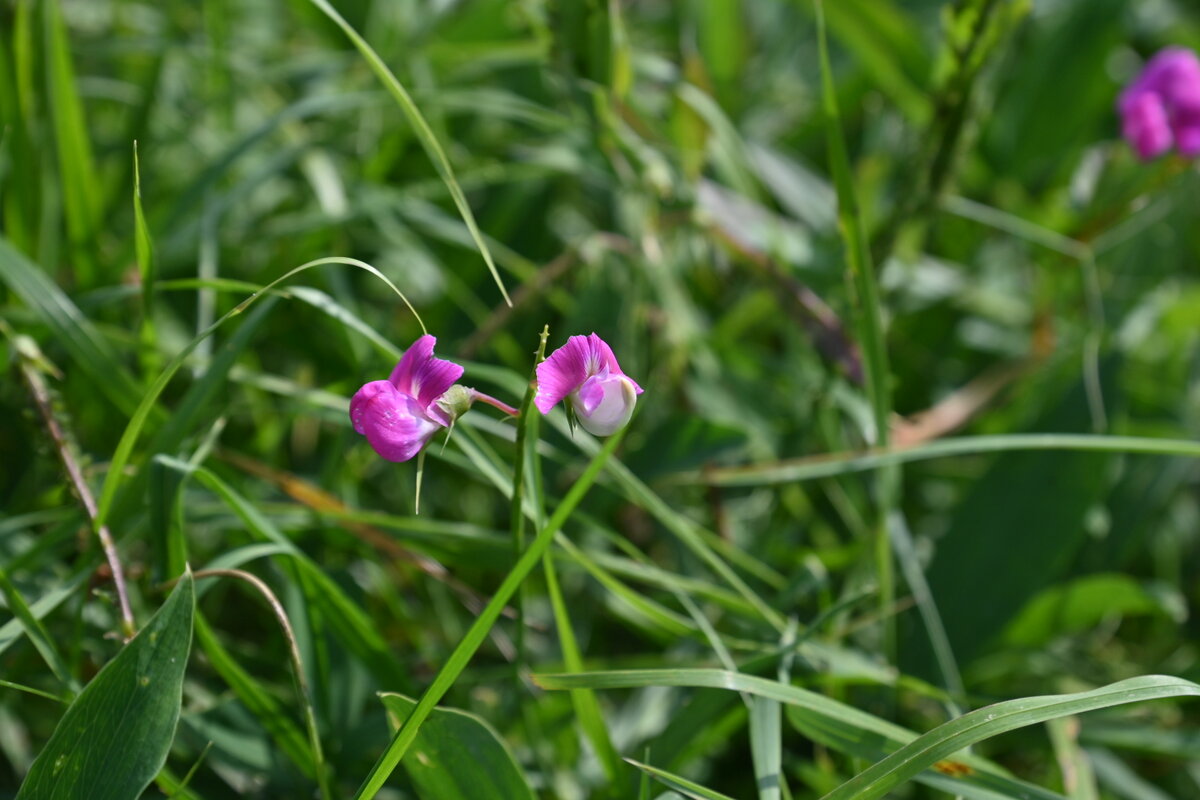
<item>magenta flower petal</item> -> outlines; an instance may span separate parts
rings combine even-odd
[[[420,337],[405,353],[388,379],[398,391],[415,399],[422,409],[426,409],[461,377],[464,371],[463,367],[452,362],[434,357],[433,352],[437,340],[434,336],[426,334]]]
[[[1150,92],[1145,92],[1134,98],[1126,107],[1123,118],[1122,133],[1142,159],[1148,160],[1160,155],[1169,149],[1173,139],[1167,112],[1159,96]]]
[[[1176,145],[1180,153],[1186,157],[1193,157],[1200,156],[1200,113],[1193,118],[1180,120],[1173,127]]]
[[[1117,105],[1122,121],[1122,133],[1142,159],[1148,160],[1164,153],[1174,144],[1184,156],[1200,155],[1200,144],[1197,140],[1196,121],[1200,119],[1200,59],[1191,49],[1172,47],[1163,50],[1150,59],[1135,81],[1122,92]]]
[[[413,458],[442,426],[425,415],[424,410],[417,401],[399,391],[391,382],[379,380],[365,384],[351,399],[350,416],[356,431],[365,435],[370,445],[382,457],[393,462],[402,462]]]
[[[579,390],[588,379],[606,369],[610,375],[624,375],[609,345],[593,332],[587,336],[578,335],[569,337],[567,343],[553,352],[548,358],[537,367],[537,392],[533,401],[540,412],[544,414],[574,391]],[[643,390],[630,379],[638,394]]]

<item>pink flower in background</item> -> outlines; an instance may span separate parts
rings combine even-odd
[[[1147,160],[1163,154],[1174,145],[1181,154],[1189,157],[1200,155],[1200,60],[1193,51],[1178,46],[1159,51],[1147,64],[1136,80],[1123,91],[1118,101],[1118,109],[1122,118],[1122,133],[1142,159]]]
[[[436,401],[461,377],[464,368],[450,361],[434,358],[433,353],[436,337],[424,334],[406,351],[388,379],[369,382],[357,391],[350,402],[350,417],[356,432],[365,435],[372,448],[385,459],[397,462],[407,461],[416,455],[439,429],[448,427],[454,420]]]
[[[569,399],[582,427],[596,436],[609,436],[624,426],[632,415],[636,402],[636,395],[643,391],[635,382],[623,373],[610,347],[596,333],[573,336],[537,367],[537,390],[533,402],[541,413],[546,414],[560,401]]]

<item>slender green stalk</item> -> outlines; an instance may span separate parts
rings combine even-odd
[[[401,760],[415,739],[421,725],[461,674],[520,585],[541,558],[553,540],[554,534],[564,523],[599,476],[605,465],[624,437],[625,428],[610,437],[566,495],[547,523],[539,532],[531,545],[503,582],[492,599],[481,612],[408,717],[396,733],[392,741],[355,794],[355,799],[362,800],[374,797]]]

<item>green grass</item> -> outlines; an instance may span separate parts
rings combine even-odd
[[[206,0],[202,5],[121,0],[0,0],[0,357],[0,650],[0,797],[70,797],[82,782],[133,799],[148,780],[175,797],[469,798],[491,769],[490,797],[562,798],[1009,798],[1113,800],[1200,796],[1200,552],[1195,488],[1200,475],[1200,284],[1195,165],[1175,156],[1141,164],[1119,138],[1114,99],[1144,58],[1165,45],[1200,46],[1200,14],[1183,1],[1133,5],[1113,0],[842,0],[775,2]],[[384,462],[349,425],[347,399],[365,382],[386,377],[406,347],[426,331],[466,371],[462,382],[524,411],[513,420],[480,403],[425,449],[423,465]],[[534,363],[572,334],[598,332],[645,391],[630,426],[605,442],[531,408]],[[139,636],[127,642],[117,566]],[[153,711],[134,724],[109,710],[140,703]]]

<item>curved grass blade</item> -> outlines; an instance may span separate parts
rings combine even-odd
[[[407,91],[372,47],[338,12],[327,0],[310,0],[318,9],[343,30],[375,74],[393,96],[413,127],[420,141],[445,184],[506,303],[511,307],[512,303],[489,250],[447,156],[426,120]]]
[[[191,573],[187,570],[167,600],[150,621],[93,679],[63,715],[50,739],[33,763],[17,796],[18,800],[51,800],[86,797],[96,800],[124,800],[140,795],[162,768],[173,741],[181,707],[183,677],[190,653],[194,610],[194,587]]]
[[[1103,708],[1148,700],[1190,696],[1200,697],[1200,685],[1179,678],[1152,675],[1124,680],[1087,692],[1024,698],[1002,702],[978,709],[935,728],[856,776],[825,796],[822,800],[873,800],[884,796],[889,790],[913,777],[922,770],[970,745],[1014,729]]]
[[[146,391],[128,423],[115,451],[103,485],[94,524],[97,528],[105,523],[136,441],[158,397],[189,355],[200,344],[229,319],[241,313],[276,286],[297,274],[315,267],[332,264],[342,264],[362,269],[376,276],[397,294],[425,329],[416,311],[401,291],[385,276],[371,265],[356,259],[341,257],[327,257],[307,262],[291,270],[260,289],[224,315],[199,334],[169,362],[152,386]]]

